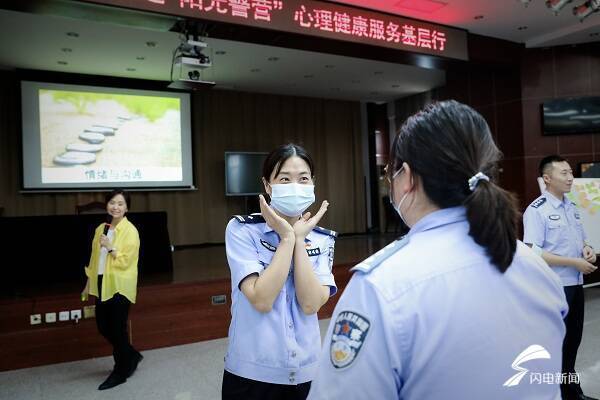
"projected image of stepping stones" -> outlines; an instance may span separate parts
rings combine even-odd
[[[92,153],[75,151],[68,151],[54,158],[54,163],[60,165],[76,165],[93,163],[96,159],[96,155]]]
[[[97,124],[93,124],[95,125],[91,125],[94,127],[110,129],[114,131],[115,131],[119,128],[116,126],[105,125]]]
[[[97,133],[101,134],[105,136],[114,136],[115,134],[115,130],[110,128],[102,127],[94,125],[90,128],[85,129],[84,131],[87,132]]]
[[[180,169],[182,139],[181,100],[172,96],[163,97],[135,94],[82,92],[71,90],[44,90],[40,91],[40,139],[42,171],[49,183],[65,179],[89,179],[82,175],[78,178],[73,178],[80,172],[91,167],[102,169],[129,170],[147,168],[152,171],[162,169],[169,172]],[[72,166],[63,176],[55,169]]]
[[[104,135],[100,133],[93,132],[85,131],[79,135],[79,138],[89,143],[93,144],[97,144],[101,143],[105,141],[105,135]]]
[[[66,150],[69,151],[82,152],[95,153],[101,151],[103,148],[103,146],[99,144],[79,143],[73,143],[66,146]]]

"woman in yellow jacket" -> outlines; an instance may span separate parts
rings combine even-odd
[[[96,319],[98,330],[112,345],[115,363],[113,371],[98,389],[103,390],[111,388],[125,382],[132,375],[143,356],[131,346],[128,339],[127,324],[130,305],[136,301],[138,262],[140,242],[137,229],[125,216],[131,203],[129,195],[122,190],[115,189],[106,196],[106,206],[107,212],[112,220],[110,224],[102,224],[97,227],[93,238],[90,262],[85,271],[88,279],[81,296],[86,297],[90,294],[96,297]]]

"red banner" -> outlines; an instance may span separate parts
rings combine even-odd
[[[387,14],[350,7],[328,2],[309,0],[79,0],[95,3],[185,17],[224,22],[262,28],[361,43],[464,60],[468,60],[466,31]]]

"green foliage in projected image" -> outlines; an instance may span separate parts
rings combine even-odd
[[[180,111],[180,100],[176,98],[145,96],[125,95],[102,93],[79,92],[46,90],[40,90],[41,94],[47,93],[52,95],[54,101],[58,103],[65,102],[72,104],[76,109],[79,114],[86,114],[88,105],[96,103],[100,101],[113,101],[121,105],[133,114],[146,117],[151,123],[162,117],[167,111],[171,110]]]

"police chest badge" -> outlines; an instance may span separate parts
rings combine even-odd
[[[330,358],[333,366],[338,369],[345,368],[352,364],[361,349],[370,328],[370,323],[368,319],[354,312],[348,311],[343,311],[337,317],[334,326],[330,346]]]

